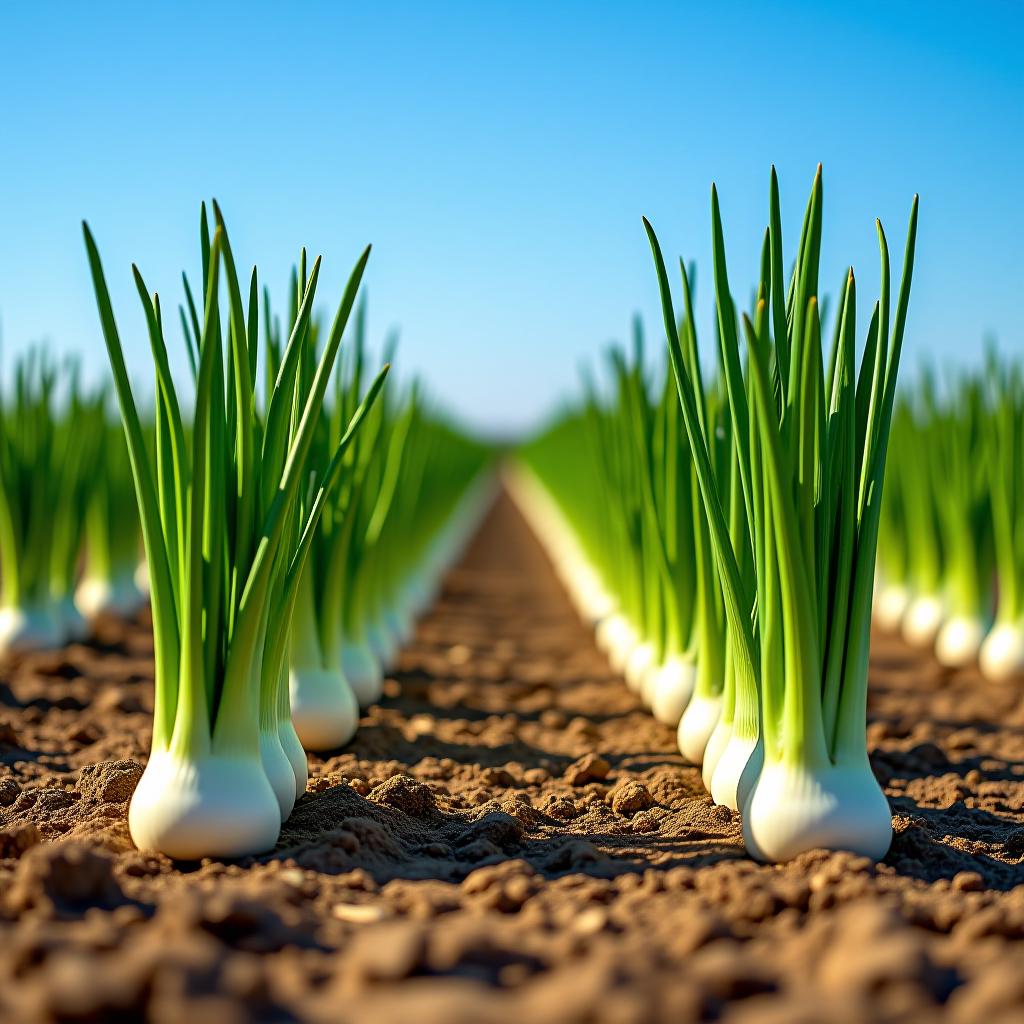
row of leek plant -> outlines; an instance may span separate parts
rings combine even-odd
[[[669,277],[654,230],[645,222],[657,272],[674,386],[691,467],[692,535],[711,549],[706,566],[724,613],[718,649],[722,678],[718,710],[701,758],[703,778],[715,800],[742,812],[746,848],[760,860],[784,860],[813,847],[840,848],[881,858],[891,841],[891,815],[867,759],[865,728],[870,622],[880,508],[899,362],[909,297],[917,217],[915,197],[894,320],[891,325],[889,252],[879,223],[882,289],[871,318],[860,368],[855,362],[856,290],[852,268],[843,277],[827,367],[823,353],[818,289],[823,193],[820,168],[812,187],[790,282],[785,286],[778,182],[772,172],[759,282],[752,311],[738,318],[729,283],[717,193],[712,189],[712,238],[720,373],[717,382],[706,386],[697,361],[691,276],[680,262],[684,317],[677,322]],[[657,507],[657,482],[676,473],[654,418],[646,418],[633,390],[632,402],[620,402],[606,420],[619,434],[599,439],[605,451],[626,451],[630,435],[640,488],[655,484],[655,498],[627,504],[617,540],[623,562],[646,562],[645,536],[657,535],[649,574],[675,578],[681,568],[667,560],[670,532],[664,518],[658,530],[647,508]],[[565,446],[553,475],[532,452],[534,494],[542,489],[547,508],[533,520],[558,519],[548,537],[573,536],[570,559],[583,560],[608,596],[604,622],[642,605],[617,589],[630,574],[616,575],[607,558],[591,562],[587,553],[607,538],[577,532],[574,502],[554,480],[573,460],[586,461],[585,449]],[[608,503],[612,496],[598,484],[589,496]]]
[[[898,401],[893,428],[893,473],[883,510],[879,546],[879,584],[875,617],[883,629],[901,631],[906,640],[919,648],[933,647],[938,661],[949,668],[978,663],[986,677],[1001,681],[1024,673],[1024,471],[1019,464],[1024,447],[1024,387],[1019,366],[1002,362],[992,352],[983,371],[953,375],[940,384],[929,372]]]
[[[548,545],[561,576],[586,618],[595,625],[597,643],[659,721],[678,728],[679,749],[690,763],[698,764],[728,696],[724,669],[725,621],[721,590],[716,579],[706,517],[700,503],[693,463],[673,382],[653,386],[645,372],[641,327],[635,322],[633,360],[614,349],[608,355],[610,385],[604,398],[589,375],[584,376],[585,397],[581,407],[568,410],[521,452],[521,468],[512,481],[513,491]],[[711,388],[701,408],[713,438],[716,472],[726,481],[730,471],[729,426],[720,391]],[[687,356],[697,371],[695,335],[688,334]]]
[[[123,482],[125,455],[122,439],[111,440],[103,393],[86,394],[80,384],[77,364],[57,365],[42,349],[34,348],[15,362],[10,389],[0,383],[0,655],[47,649],[86,637],[89,619],[109,608],[109,591],[104,589],[124,562],[130,576],[138,566],[139,528],[131,493],[126,504]],[[83,551],[87,566],[86,578],[79,582]],[[117,519],[117,531],[107,528]],[[137,610],[135,602],[125,612]],[[123,593],[121,604],[129,603]]]
[[[285,709],[290,615],[313,533],[344,466],[345,453],[381,389],[386,368],[382,370],[327,461],[309,458],[330,375],[370,251],[364,251],[351,275],[311,382],[300,380],[299,369],[314,340],[308,326],[321,266],[317,260],[304,286],[301,307],[260,416],[255,402],[259,319],[255,268],[245,302],[224,223],[218,209],[212,238],[204,207],[201,223],[202,304],[186,331],[196,374],[192,427],[188,431],[170,368],[159,295],[150,294],[137,267],[132,270],[145,316],[155,370],[155,445],[150,450],[137,409],[98,251],[86,226],[85,243],[129,453],[146,554],[154,632],[155,684],[153,737],[150,758],[128,809],[131,835],[138,846],[177,857],[232,856],[269,850],[306,781],[306,761]],[[228,309],[221,309],[222,276]]]
[[[489,499],[488,449],[448,424],[430,405],[415,382],[402,394],[387,392],[376,405],[346,458],[347,472],[324,513],[312,540],[313,552],[299,581],[290,651],[291,711],[299,737],[307,750],[327,750],[346,744],[356,731],[360,709],[380,700],[385,673],[394,666],[399,649],[411,639],[416,618],[431,605],[441,578],[473,530]],[[365,371],[364,306],[357,313],[354,344],[335,377],[333,405],[314,439],[314,450],[330,451],[358,400]]]
[[[155,663],[154,727],[150,759],[129,806],[129,827],[136,846],[184,859],[253,854],[271,848],[307,781],[307,760],[291,714],[294,703],[304,724],[311,718],[301,699],[312,656],[305,644],[311,632],[333,659],[338,621],[322,613],[326,582],[345,610],[341,652],[359,640],[363,605],[377,615],[386,599],[401,628],[419,606],[394,595],[401,552],[419,555],[403,581],[426,597],[480,509],[445,478],[435,494],[434,463],[450,454],[446,447],[429,462],[420,454],[420,406],[409,399],[392,409],[382,396],[388,364],[373,376],[363,373],[361,341],[354,372],[339,376],[335,364],[371,250],[359,257],[322,344],[312,312],[320,274],[319,258],[308,270],[303,252],[295,278],[295,300],[287,340],[282,340],[264,304],[265,395],[257,402],[260,303],[256,268],[244,294],[225,225],[215,203],[213,231],[203,206],[200,223],[202,287],[198,304],[186,277],[181,319],[194,380],[192,420],[187,426],[168,358],[161,303],[133,266],[134,280],[144,311],[155,372],[155,443],[148,445],[131,386],[100,257],[88,227],[84,227],[86,248],[124,429],[144,542],[153,620]],[[351,533],[334,571],[331,537]],[[423,501],[401,493],[418,470]],[[425,538],[415,514],[436,530]],[[337,663],[322,661],[319,672],[333,672]],[[338,688],[348,685],[336,670]]]
[[[122,427],[109,416],[105,392],[94,404],[90,416],[82,419],[80,429],[87,429],[96,439],[97,464],[96,474],[85,505],[84,536],[84,570],[75,592],[75,603],[88,622],[104,614],[125,618],[134,616],[147,602],[146,592],[139,584],[140,570],[141,535],[130,462]]]

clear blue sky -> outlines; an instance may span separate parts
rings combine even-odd
[[[240,261],[258,264],[280,300],[299,244],[324,255],[321,293],[335,302],[361,245],[374,242],[367,290],[372,337],[402,327],[401,364],[425,373],[434,392],[475,423],[502,430],[530,425],[575,383],[577,363],[613,337],[624,337],[635,309],[657,325],[656,288],[640,214],[650,216],[667,250],[697,259],[703,347],[710,351],[709,185],[718,181],[735,291],[745,301],[766,219],[768,166],[778,166],[790,255],[816,162],[824,162],[826,195],[823,271],[829,288],[852,261],[865,305],[878,280],[873,219],[881,216],[898,263],[912,193],[923,196],[907,356],[972,360],[986,331],[1007,347],[1024,348],[1020,317],[1024,271],[1024,8],[1018,3],[793,3],[775,4],[403,4],[201,5],[8,5],[0,15],[0,317],[7,353],[41,337],[58,350],[80,349],[94,374],[106,367],[80,236],[79,219],[87,217],[101,245],[133,371],[148,382],[148,355],[128,265],[134,259],[167,303],[179,298],[178,272],[197,267],[197,205],[212,194],[222,202]]]

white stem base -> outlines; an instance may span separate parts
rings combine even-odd
[[[882,585],[874,599],[873,608],[873,617],[880,628],[888,632],[898,632],[911,599],[909,590],[903,585],[896,584]]]
[[[290,717],[279,722],[278,733],[282,748],[290,763],[295,781],[295,799],[297,800],[305,794],[308,781],[308,763],[305,751],[295,729]]]
[[[1003,682],[1024,675],[1024,625],[1008,622],[995,625],[983,642],[979,655],[979,662],[982,673],[991,681]]]
[[[955,668],[964,667],[976,662],[986,631],[984,624],[975,618],[956,616],[948,619],[942,626],[937,635],[935,652],[938,660],[944,667]]]
[[[341,672],[321,669],[293,669],[289,673],[290,704],[294,729],[303,748],[314,751],[328,751],[344,746],[353,738],[358,727],[359,709],[357,701],[345,677]]]
[[[598,623],[595,629],[595,642],[600,651],[607,655],[613,646],[617,645],[616,635],[628,629],[628,621],[620,612],[613,612]]]
[[[101,615],[107,614],[127,618],[135,615],[146,604],[146,596],[137,586],[133,574],[127,574],[112,579],[84,578],[76,590],[75,601],[82,614],[90,621]]]
[[[0,655],[13,654],[20,654],[36,651],[52,650],[61,646],[63,639],[61,632],[49,608],[38,606],[30,606],[25,608],[5,607],[0,609]]]
[[[655,718],[660,722],[673,728],[678,728],[679,722],[691,699],[696,681],[696,667],[694,663],[677,656],[670,659],[651,673],[651,709]]]
[[[383,670],[380,662],[366,642],[356,643],[344,641],[342,652],[342,672],[357,700],[360,708],[366,708],[380,701],[383,691]]]
[[[740,735],[734,729],[727,743],[720,753],[708,787],[714,802],[736,811],[742,811],[753,792],[763,764],[763,745],[758,738]]]
[[[756,860],[780,863],[812,849],[844,850],[879,860],[886,855],[892,838],[891,812],[887,801],[872,773],[865,757],[862,765],[829,766],[816,771],[782,762],[764,764],[743,813],[743,833],[747,850]]]
[[[578,602],[581,616],[584,620],[594,626],[615,611],[616,603],[604,588],[594,573],[589,572],[587,582],[581,589],[581,595]]]
[[[721,696],[706,697],[695,693],[680,719],[677,732],[677,737],[680,753],[689,764],[698,766],[702,764],[707,744],[721,714]]]
[[[629,654],[623,672],[628,688],[635,693],[642,694],[643,681],[648,672],[654,667],[656,660],[656,651],[654,645],[649,642],[641,642],[636,645]]]
[[[942,599],[933,595],[923,595],[913,599],[908,606],[902,621],[902,633],[905,640],[912,645],[923,648],[932,647],[945,616],[945,608]]]
[[[281,822],[278,801],[257,757],[229,757],[210,754],[195,760],[184,760],[167,752],[159,752],[152,755],[132,798],[129,810],[129,830],[139,850],[160,852],[174,859],[197,860],[206,857],[234,858],[266,852],[273,848],[279,835]]]
[[[713,775],[719,759],[729,743],[733,734],[733,722],[726,722],[720,714],[718,719],[707,741],[701,763],[701,771],[702,781],[706,790],[711,793]]]
[[[296,779],[290,761],[281,743],[277,728],[269,730],[260,730],[260,758],[263,769],[277,800],[282,824],[290,815],[296,799]]]
[[[639,638],[635,628],[624,616],[616,616],[617,624],[609,636],[608,641],[607,657],[613,670],[618,673],[623,673],[630,655],[639,642]]]

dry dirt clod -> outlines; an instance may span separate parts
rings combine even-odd
[[[13,778],[5,777],[0,777],[0,807],[8,807],[16,801],[21,792],[21,788]]]
[[[431,816],[436,810],[436,803],[433,793],[425,784],[417,782],[406,775],[396,775],[372,789],[369,794],[369,798],[376,803],[384,804],[402,811],[411,817],[422,818]]]
[[[143,766],[134,761],[126,759],[115,761],[101,762],[97,764],[85,766],[80,773],[77,788],[85,802],[125,804],[130,800],[143,773]]]
[[[17,912],[34,910],[45,916],[77,915],[89,907],[114,908],[124,901],[123,894],[113,875],[114,859],[78,843],[56,843],[32,846],[20,859],[18,869],[10,887],[9,904]]]
[[[592,782],[600,782],[607,778],[611,769],[609,763],[598,754],[588,753],[580,758],[566,769],[564,777],[567,783],[575,787],[580,787]]]
[[[614,811],[618,814],[625,816],[632,816],[638,812],[646,810],[653,806],[654,800],[651,794],[643,784],[637,781],[629,780],[616,787],[610,795],[611,804]]]
[[[13,824],[0,830],[0,858],[18,859],[29,849],[42,841],[38,828],[31,821]]]
[[[961,871],[956,874],[952,880],[952,888],[959,892],[975,892],[983,890],[985,886],[983,877],[977,871]]]

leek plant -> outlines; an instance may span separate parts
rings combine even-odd
[[[312,539],[313,553],[299,582],[290,658],[291,712],[300,741],[309,750],[328,750],[344,745],[355,734],[360,709],[380,699],[385,670],[391,669],[400,646],[410,640],[413,620],[429,605],[436,582],[458,550],[454,544],[443,557],[425,567],[426,552],[453,513],[461,495],[485,463],[485,448],[444,427],[425,408],[415,384],[404,396],[382,395],[346,457],[345,473]],[[314,444],[330,449],[358,399],[365,365],[364,316],[360,307],[351,358],[335,378],[333,405]],[[465,534],[475,525],[476,517],[459,524]]]
[[[880,515],[875,595],[873,603],[873,617],[883,631],[898,632],[912,598],[911,571],[914,562],[911,551],[921,558],[922,548],[913,549],[915,539],[909,536],[909,521],[915,510],[917,494],[906,490],[909,478],[914,473],[913,459],[921,456],[902,443],[909,430],[907,419],[913,415],[906,400],[897,396],[890,439],[888,482]],[[935,543],[935,529],[929,529],[929,533],[923,540],[924,544]]]
[[[942,478],[941,497],[936,507],[941,533],[945,568],[942,593],[945,618],[935,638],[935,654],[940,663],[948,667],[961,667],[975,662],[992,619],[993,591],[992,524],[989,499],[988,440],[985,423],[988,417],[981,381],[963,376],[951,391],[949,401],[937,417],[934,452],[936,478]]]
[[[948,393],[940,395],[933,374],[925,373],[918,385],[898,402],[894,417],[891,446],[893,453],[891,482],[882,511],[879,544],[879,582],[875,617],[881,627],[901,630],[905,639],[915,647],[934,648],[939,661],[951,667],[974,662],[991,618],[992,564],[987,434],[990,417],[981,378],[951,377]]]
[[[1004,364],[991,352],[984,372],[948,374],[944,388],[937,388],[934,374],[927,371],[899,402],[893,424],[894,474],[884,507],[879,549],[880,590],[876,617],[882,628],[900,628],[906,640],[920,647],[933,647],[937,660],[948,668],[964,667],[977,661],[988,678],[1004,679],[1024,671],[1024,643],[1017,628],[1021,618],[1021,475],[1017,463],[1021,449],[1022,389],[1019,366]]]
[[[994,550],[997,576],[997,604],[994,625],[983,642],[979,654],[980,668],[987,678],[998,682],[1024,675],[1024,465],[1024,383],[1019,365],[1005,366],[992,359],[991,363],[992,403],[989,431],[991,457],[988,462]]]
[[[84,637],[88,629],[73,600],[86,508],[96,473],[97,457],[94,434],[80,428],[87,402],[80,390],[76,365],[62,374],[44,352],[34,349],[15,363],[11,394],[0,384],[0,654],[53,648]]]
[[[63,642],[84,640],[89,632],[89,626],[74,600],[84,539],[86,512],[98,475],[99,446],[97,435],[81,428],[88,419],[88,403],[80,389],[77,363],[71,363],[66,375],[69,393],[64,413],[58,425],[57,438],[60,457],[59,481],[56,500],[59,508],[50,541],[50,586],[53,611]]]
[[[382,386],[387,367],[376,378],[332,451],[313,454],[313,447],[332,370],[369,254],[368,247],[355,264],[311,380],[301,373],[314,339],[308,327],[321,264],[317,259],[303,287],[300,307],[260,416],[256,402],[259,301],[255,268],[244,299],[222,214],[214,204],[216,226],[211,235],[204,205],[201,219],[202,303],[184,323],[195,377],[194,419],[188,432],[170,370],[159,295],[149,293],[137,267],[132,272],[146,318],[156,377],[156,445],[152,453],[147,449],[97,248],[88,227],[83,225],[87,253],[127,443],[146,552],[154,625],[155,693],[152,753],[129,808],[129,828],[137,846],[179,858],[246,855],[270,849],[306,777],[288,746],[287,705],[283,692],[291,621],[298,585],[320,518],[345,467],[346,454]],[[227,295],[227,309],[221,312],[221,283]]]
[[[889,248],[878,223],[882,288],[871,319],[859,371],[855,361],[856,289],[852,268],[844,277],[828,365],[823,358],[818,290],[823,191],[820,167],[811,191],[789,288],[785,288],[778,185],[773,169],[760,279],[753,311],[739,322],[729,285],[717,192],[712,188],[712,232],[718,337],[747,531],[735,528],[729,497],[720,484],[699,414],[699,390],[681,343],[665,261],[652,227],[644,221],[654,257],[672,366],[728,617],[728,664],[739,693],[735,726],[747,758],[719,756],[712,781],[713,796],[720,772],[729,772],[728,793],[742,812],[745,844],[758,860],[785,860],[814,847],[846,849],[880,858],[891,841],[891,814],[867,758],[865,728],[870,620],[881,502],[898,369],[909,299],[917,219],[915,196],[894,320],[891,325]],[[743,556],[749,544],[752,572],[744,571]],[[740,334],[746,342],[746,374],[741,352]]]
[[[901,406],[895,425],[894,447],[897,453],[896,491],[903,506],[902,518],[906,556],[906,604],[899,624],[903,637],[914,646],[928,648],[933,645],[946,616],[946,604],[943,585],[947,556],[944,546],[939,506],[945,496],[942,466],[933,452],[919,446],[929,443],[938,428],[938,404],[933,377],[925,375],[918,395]],[[882,577],[888,587],[895,582],[895,567],[890,567],[890,577]],[[896,608],[886,609],[893,618]]]
[[[705,745],[720,715],[724,682],[724,611],[714,572],[705,516],[696,491],[692,463],[671,381],[652,389],[644,371],[640,327],[635,325],[633,363],[617,350],[610,352],[611,396],[604,402],[591,378],[585,377],[586,399],[582,409],[568,411],[524,450],[513,491],[557,561],[584,614],[596,626],[598,642],[658,719],[679,729],[680,750],[692,763],[701,764]],[[728,471],[728,431],[719,416],[721,402],[711,393],[705,410],[723,475]],[[696,367],[696,337],[691,329],[690,357]]]
[[[108,420],[105,394],[96,402],[87,419],[83,417],[81,425],[95,432],[98,455],[96,480],[88,501],[85,514],[85,571],[76,591],[76,603],[88,621],[101,615],[132,616],[146,603],[146,596],[138,587],[135,579],[141,547],[141,536],[131,468],[123,428]]]

